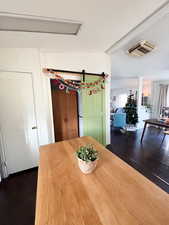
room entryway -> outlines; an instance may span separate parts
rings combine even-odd
[[[53,136],[55,136],[55,141],[60,141],[78,137],[79,136],[91,136],[101,143],[105,145],[106,141],[106,107],[105,100],[106,80],[108,76],[103,73],[99,74],[87,73],[83,71],[81,72],[73,71],[59,70],[44,68],[43,71],[49,78],[51,89],[51,97],[52,107],[49,108],[53,115],[52,120]]]
[[[77,92],[72,90],[67,93],[66,94],[65,90],[61,90],[56,86],[52,85],[52,80],[51,83],[51,92],[52,96],[53,116],[54,129],[55,137],[55,141],[60,141],[69,139],[74,138],[79,136],[79,130],[78,111],[78,94]]]
[[[38,158],[38,143],[37,126],[35,112],[34,97],[32,77],[32,73],[12,72],[0,72],[0,136],[0,144],[1,150],[2,164],[3,168],[6,172],[5,176],[37,166]]]

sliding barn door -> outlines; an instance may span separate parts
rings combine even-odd
[[[89,93],[90,87],[88,90],[87,88],[82,90],[82,101],[83,121],[83,132],[84,136],[91,136],[101,143],[105,145],[106,134],[105,123],[106,125],[105,110],[105,90],[103,89],[95,94],[89,95]],[[98,80],[98,77],[96,76],[86,76],[84,81],[89,83]]]

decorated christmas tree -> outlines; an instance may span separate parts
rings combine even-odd
[[[137,106],[137,102],[134,96],[134,94],[132,94],[131,90],[130,93],[128,97],[126,105],[125,104],[126,120],[127,124],[132,125],[136,125],[136,124],[138,121]]]

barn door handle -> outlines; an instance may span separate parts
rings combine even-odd
[[[33,126],[32,129],[37,129],[37,126]]]

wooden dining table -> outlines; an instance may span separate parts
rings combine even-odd
[[[169,195],[142,175],[119,158],[104,147],[91,137],[82,137],[51,144],[40,147],[40,160],[38,174],[37,196],[35,225],[169,225]],[[82,173],[78,167],[77,160],[75,156],[75,152],[79,146],[88,144],[89,143],[93,144],[95,148],[99,151],[100,157],[96,169],[90,174],[86,175]]]

